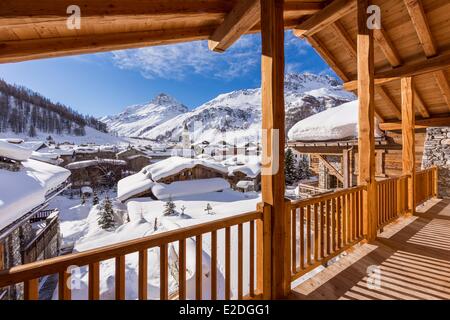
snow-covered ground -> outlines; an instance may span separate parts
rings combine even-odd
[[[184,215],[163,216],[165,201],[156,201],[149,198],[132,199],[123,204],[117,201],[112,202],[119,227],[113,231],[107,231],[100,228],[98,224],[99,213],[98,206],[92,206],[92,199],[88,199],[86,204],[81,204],[80,198],[69,199],[61,195],[51,202],[51,206],[60,208],[61,231],[64,245],[69,246],[73,245],[75,252],[80,252],[128,240],[140,238],[154,234],[215,220],[250,211],[254,211],[260,199],[259,193],[241,193],[228,189],[221,192],[213,192],[177,197],[173,197],[176,213],[181,213],[181,208],[185,206]],[[153,248],[148,251],[148,296],[152,299],[159,299],[159,248]],[[100,294],[102,299],[114,299],[114,292],[115,261],[110,260],[101,262]],[[126,256],[126,299],[137,299],[138,277],[138,254],[134,253]],[[186,244],[187,256],[187,298],[195,299],[195,239],[188,239]],[[178,287],[178,273],[177,269],[178,257],[178,243],[172,243],[169,247],[169,294],[176,294]],[[203,290],[205,299],[210,296],[210,235],[206,233],[203,237]],[[87,299],[88,271],[87,267],[82,267],[72,272],[80,286],[73,288],[73,299]],[[220,230],[218,234],[218,295],[223,298],[224,288],[224,231]],[[237,274],[237,235],[237,228],[232,228],[232,274]],[[244,251],[248,253],[248,226],[244,226]],[[248,270],[249,260],[248,255],[244,255],[244,270]],[[213,214],[209,214],[204,210],[209,202]],[[232,292],[236,294],[237,282],[232,282]],[[248,283],[248,273],[244,272],[244,283]]]

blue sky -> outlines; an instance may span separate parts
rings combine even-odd
[[[51,99],[67,105],[82,113],[100,116],[118,113],[129,105],[147,102],[157,94],[163,92],[169,94],[190,108],[196,107],[222,93],[245,88],[252,88],[260,86],[260,49],[261,43],[259,35],[249,35],[243,37],[223,54],[210,52],[205,41],[112,52],[97,54],[38,60],[0,65],[0,77],[8,82],[23,85]],[[302,72],[325,73],[334,75],[327,65],[306,42],[297,38],[287,30],[285,40],[286,72]]]

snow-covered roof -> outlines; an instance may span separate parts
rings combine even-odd
[[[153,185],[152,190],[153,195],[157,198],[161,200],[166,199],[170,197],[175,197],[198,194],[221,191],[230,188],[230,184],[225,180],[221,178],[211,178],[209,179],[199,179],[195,180],[179,181],[173,182],[169,184],[157,183]]]
[[[355,100],[336,107],[328,109],[324,111],[311,116],[298,122],[289,130],[288,135],[289,140],[294,141],[316,141],[339,140],[345,140],[356,139],[358,136],[358,100]],[[376,127],[375,134],[378,137],[383,136],[377,125]]]
[[[252,178],[256,178],[261,172],[261,165],[260,158],[257,156],[238,155],[229,158],[223,161],[222,164],[228,167],[228,173],[231,177],[235,172],[241,172],[248,177]]]
[[[150,189],[154,183],[151,179],[149,179],[146,173],[145,174],[142,169],[141,171],[137,173],[124,178],[119,181],[117,187],[117,196],[120,201],[124,201],[145,191]]]
[[[36,151],[41,148],[46,146],[46,145],[44,141],[23,141],[25,142],[21,143],[21,146],[27,149],[29,149],[33,151]]]
[[[32,152],[32,150],[24,148],[18,144],[8,142],[10,141],[6,139],[0,139],[0,157],[8,158],[9,159],[18,161],[22,161],[26,160],[31,156]]]
[[[31,157],[29,158],[36,160],[42,161],[48,163],[56,165],[58,165],[63,162],[62,158],[61,160],[59,154],[53,153],[48,153],[33,151]]]
[[[60,167],[31,159],[22,161],[22,167],[16,172],[0,169],[0,229],[9,225],[34,208],[45,202],[45,197],[48,192],[62,184],[70,175],[70,171]]]
[[[93,189],[91,187],[87,186],[83,186],[82,188],[81,186],[81,192],[83,193],[87,193],[91,194],[93,193]]]
[[[247,189],[248,187],[252,187],[254,186],[254,182],[253,181],[241,180],[236,184],[236,187],[244,189]]]
[[[126,161],[122,160],[112,159],[94,159],[92,160],[88,160],[73,162],[65,166],[66,168],[70,170],[86,168],[88,167],[100,165],[110,165],[123,166],[127,164]]]
[[[158,181],[163,178],[170,176],[179,172],[186,169],[192,168],[198,165],[201,165],[224,173],[228,172],[227,168],[221,164],[206,160],[202,159],[196,159],[173,156],[145,167],[141,170],[150,178],[154,181]]]

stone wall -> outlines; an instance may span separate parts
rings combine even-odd
[[[446,198],[450,198],[450,127],[441,127],[439,128],[429,128],[427,129],[422,162],[422,168],[428,168],[434,165],[438,167],[438,187],[439,197]]]

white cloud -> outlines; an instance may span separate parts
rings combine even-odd
[[[235,44],[224,53],[218,53],[212,52],[208,49],[206,41],[198,41],[171,45],[159,46],[130,50],[116,51],[112,53],[114,63],[119,67],[125,69],[133,69],[138,70],[147,78],[183,79],[189,74],[201,74],[207,77],[229,79],[244,75],[258,67],[260,63],[260,41],[256,36],[251,35],[243,37]]]

